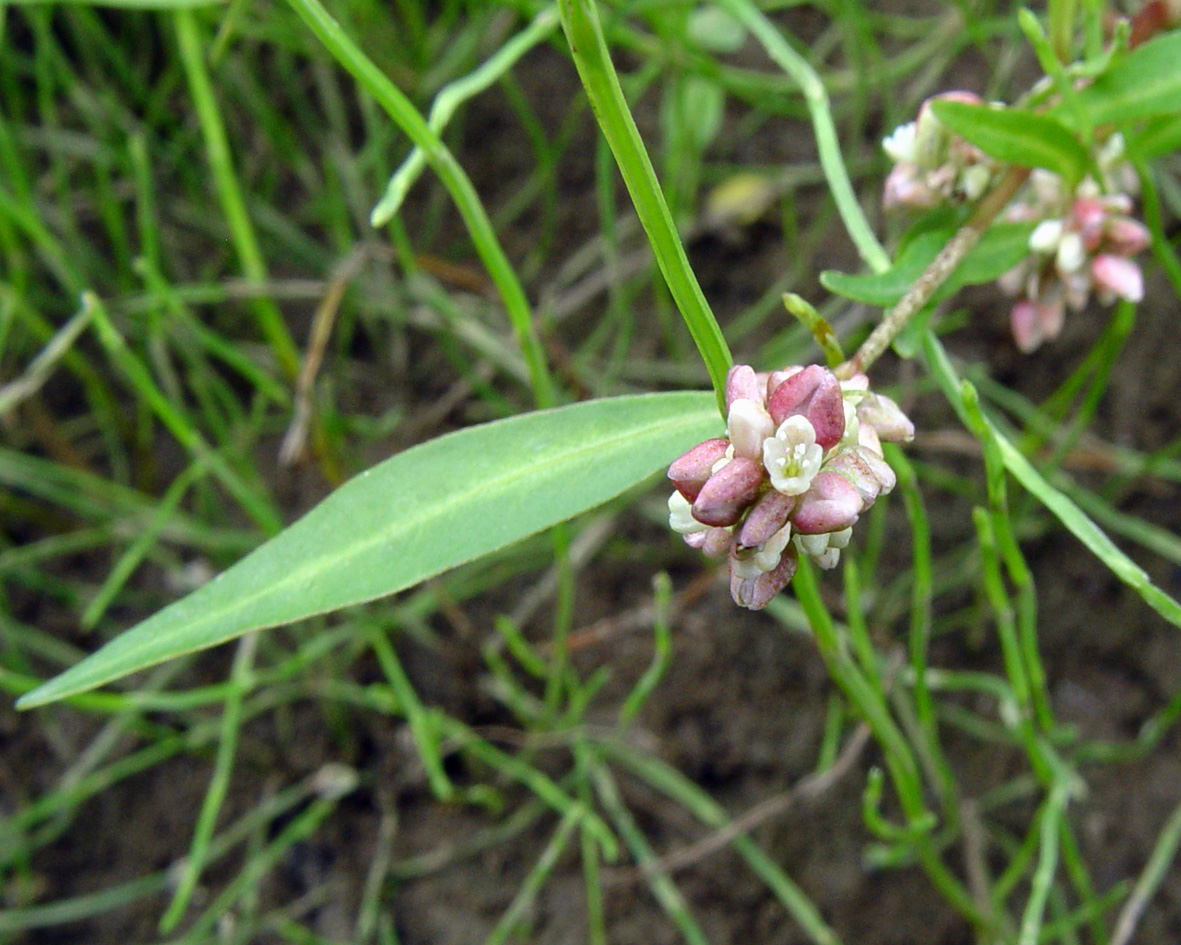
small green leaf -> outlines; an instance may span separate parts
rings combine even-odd
[[[848,274],[830,270],[822,272],[820,276],[821,284],[828,290],[851,300],[879,307],[887,307],[896,303],[915,282],[950,237],[953,231],[941,229],[919,233],[902,248],[893,266],[883,273]]]
[[[1043,168],[1058,174],[1071,183],[1078,181],[1086,171],[1090,161],[1087,151],[1062,122],[1050,116],[1019,109],[941,100],[933,100],[931,105],[937,118],[950,129],[998,160],[1017,166]]]
[[[397,454],[349,481],[300,519],[205,586],[120,635],[91,656],[19,700],[20,708],[38,706],[87,690],[172,658],[219,644],[253,630],[275,626],[394,593],[590,509],[642,481],[695,442],[719,432],[715,401],[709,393],[679,392],[602,399],[519,416],[458,431]]]
[[[915,282],[950,238],[954,231],[941,225],[938,229],[917,234],[905,244],[894,267],[884,273],[851,275],[833,271],[824,271],[820,277],[821,283],[830,291],[858,302],[883,307],[894,305]],[[1028,238],[1035,224],[1029,223],[999,222],[991,226],[935,294],[934,301],[946,299],[964,286],[983,284],[992,281],[1009,270],[1028,254]]]
[[[1173,31],[1157,37],[1136,48],[1088,86],[1080,90],[1077,97],[1093,124],[1123,124],[1148,117],[1181,113],[1181,31]]]

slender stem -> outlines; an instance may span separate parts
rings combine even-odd
[[[709,373],[722,412],[725,416],[724,390],[726,375],[733,360],[726,341],[694,274],[645,147],[630,112],[609,53],[593,0],[561,0],[559,6],[563,26],[576,68],[600,126],[614,156],[673,299],[696,344]]]
[[[837,376],[844,379],[866,371],[889,346],[893,340],[912,318],[922,310],[967,254],[976,244],[998,213],[1004,209],[1028,176],[1028,168],[1011,168],[996,186],[983,198],[967,221],[944,247],[901,300],[892,308],[851,359],[836,369]]]
[[[207,155],[220,201],[244,274],[251,283],[260,284],[267,282],[267,268],[246,205],[234,166],[228,139],[206,62],[197,20],[190,9],[176,11],[175,20],[179,50],[204,137]],[[280,367],[288,377],[295,377],[299,368],[298,351],[287,325],[274,301],[265,295],[252,301],[255,314]]]
[[[1181,805],[1177,805],[1162,831],[1159,839],[1131,895],[1123,907],[1110,940],[1110,945],[1126,945],[1131,941],[1141,917],[1150,900],[1159,888],[1173,861],[1181,841]]]
[[[763,46],[767,53],[800,87],[810,114],[820,162],[832,196],[848,233],[866,264],[877,274],[889,270],[891,263],[888,255],[877,239],[862,210],[848,177],[824,84],[812,66],[790,46],[777,29],[749,0],[718,0],[718,4],[740,20]]]

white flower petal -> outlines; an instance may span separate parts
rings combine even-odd
[[[743,456],[757,461],[762,455],[763,442],[774,432],[774,423],[769,414],[763,406],[749,399],[740,398],[733,401],[728,414],[727,425],[727,432],[733,446],[734,455]]]
[[[707,530],[708,526],[697,521],[691,514],[691,505],[679,491],[674,491],[668,499],[669,523],[671,529],[680,534],[690,534]]]
[[[1062,237],[1064,225],[1062,220],[1056,219],[1048,219],[1038,224],[1029,237],[1029,246],[1031,250],[1048,255],[1056,251]]]
[[[888,137],[883,140],[882,146],[887,155],[896,163],[905,161],[913,163],[916,159],[916,126],[913,121],[899,126]]]
[[[816,442],[815,430],[806,417],[795,415],[784,420],[773,437],[768,437],[763,444],[763,461],[773,487],[783,495],[799,495],[806,491],[819,469],[823,458],[823,450]]]
[[[1082,267],[1086,259],[1086,251],[1080,234],[1072,231],[1064,234],[1058,245],[1056,260],[1058,271],[1065,274],[1078,272]]]

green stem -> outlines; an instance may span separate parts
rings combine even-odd
[[[176,10],[175,19],[179,49],[205,142],[206,151],[221,205],[244,273],[248,281],[260,285],[267,280],[266,266],[253,229],[236,175],[225,129],[204,58],[196,19],[192,10]],[[262,297],[254,300],[253,307],[261,328],[283,372],[291,378],[299,372],[298,351],[280,311],[271,299]]]
[[[810,114],[820,162],[832,196],[849,235],[865,263],[877,274],[890,270],[891,263],[888,255],[877,239],[863,212],[852,187],[842,155],[826,91],[822,80],[809,63],[792,48],[775,27],[750,0],[718,0],[718,5],[727,10],[744,24],[762,45],[768,54],[800,87]]]
[[[648,155],[631,114],[612,63],[593,0],[560,0],[562,22],[575,64],[604,135],[613,153],[668,287],[705,363],[718,399],[719,408],[725,416],[724,386],[732,358],[724,337],[692,270]]]
[[[805,558],[800,563],[793,582],[793,589],[811,625],[818,648],[832,676],[867,723],[883,750],[887,767],[904,813],[911,828],[918,858],[934,885],[953,906],[977,926],[983,928],[988,921],[962,884],[942,861],[929,836],[930,814],[926,809],[918,765],[902,733],[892,718],[884,701],[862,675],[843,648],[831,617],[821,598],[815,575]]]
[[[865,372],[889,346],[910,320],[921,311],[979,240],[994,218],[1009,202],[1029,175],[1029,168],[1012,168],[983,199],[963,226],[942,249],[899,302],[891,309],[851,359],[835,371],[843,379]]]

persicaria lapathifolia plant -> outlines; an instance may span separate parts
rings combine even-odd
[[[709,557],[728,557],[732,598],[741,606],[761,610],[792,578],[802,553],[824,568],[834,567],[858,517],[896,484],[896,476],[882,455],[881,441],[905,441],[913,438],[914,426],[890,398],[871,392],[864,373],[841,382],[831,370],[815,365],[758,374],[747,364],[732,367],[726,382],[727,436],[705,440],[671,464],[667,475],[676,488],[669,500],[670,526]]]

